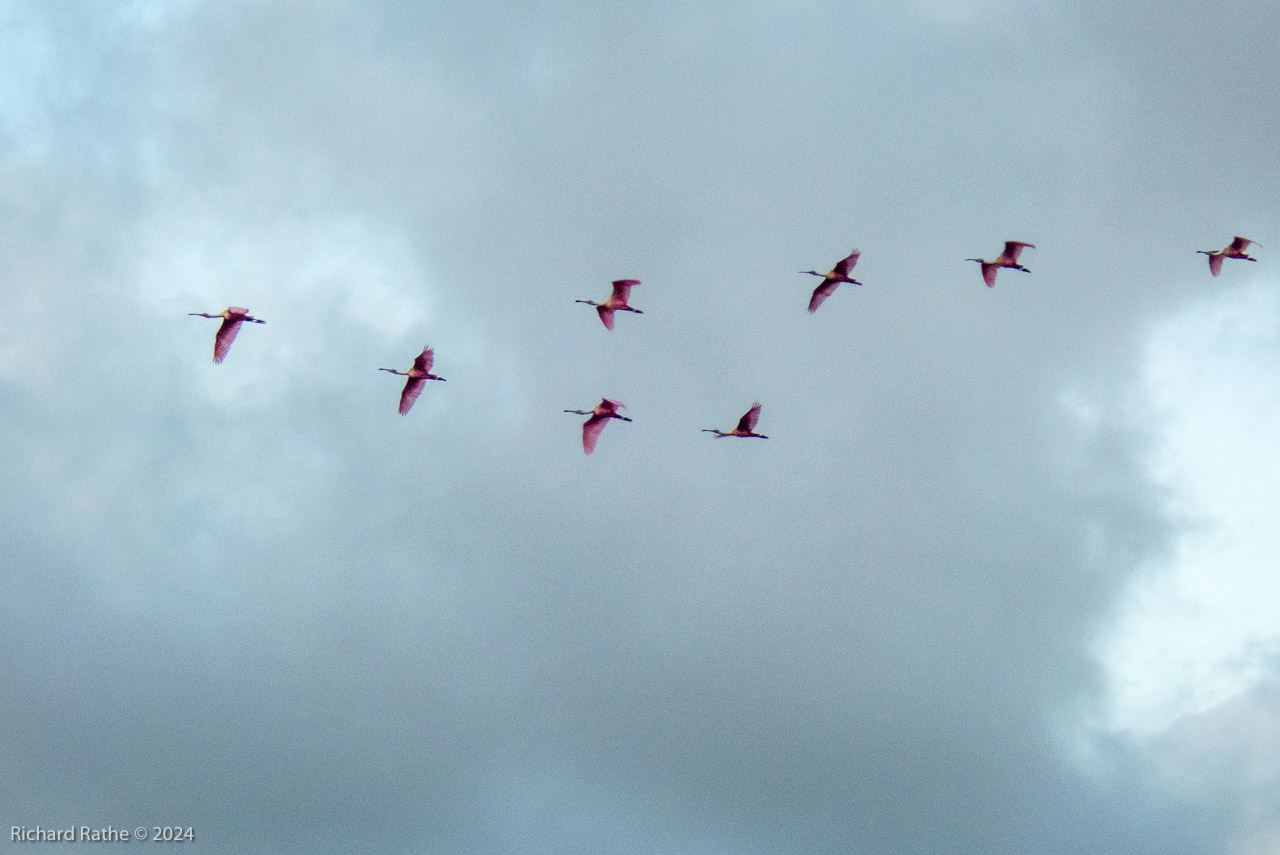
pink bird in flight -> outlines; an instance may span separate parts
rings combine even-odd
[[[834,291],[840,283],[862,284],[848,275],[850,270],[857,262],[861,252],[855,248],[853,252],[835,264],[833,268],[825,273],[821,273],[811,270],[800,272],[822,277],[822,280],[813,292],[809,304],[808,311],[813,314],[818,308]]]
[[[740,437],[768,438],[767,436],[755,432],[755,427],[757,423],[761,409],[761,403],[755,402],[751,407],[740,419],[736,427],[730,431],[723,431],[716,429],[703,429],[702,432],[713,432],[718,439],[731,436]]]
[[[595,306],[604,326],[611,331],[614,327],[614,312],[619,310],[642,314],[642,311],[631,307],[628,303],[630,288],[641,283],[637,279],[620,279],[612,281],[612,294],[602,304],[589,300],[574,300],[577,302]]]
[[[1198,254],[1206,254],[1209,258],[1210,271],[1213,276],[1219,276],[1224,258],[1232,258],[1253,261],[1258,260],[1246,254],[1245,250],[1251,244],[1260,246],[1257,242],[1240,236],[1235,236],[1229,245],[1219,250],[1211,251],[1197,251]]]
[[[1011,268],[1026,272],[1031,272],[1017,261],[1023,248],[1035,248],[1034,244],[1018,241],[1006,241],[1003,250],[999,256],[991,261],[979,258],[973,258],[965,259],[980,263],[982,274],[985,284],[989,287],[994,287],[997,273],[1000,268]]]
[[[625,407],[622,403],[607,398],[603,398],[591,411],[571,410],[565,410],[563,412],[590,416],[583,424],[582,441],[585,454],[589,455],[593,452],[599,435],[610,419],[618,419],[630,422],[630,418],[618,414],[617,409]]]
[[[412,366],[406,373],[394,369],[384,368],[377,369],[408,378],[401,394],[399,409],[399,414],[404,415],[408,413],[421,392],[427,380],[445,381],[446,379],[431,373],[434,357],[433,347],[425,346],[421,353],[416,357]]]
[[[232,306],[217,314],[201,313],[189,313],[190,316],[198,316],[208,318],[221,318],[222,322],[216,334],[215,341],[213,362],[220,364],[226,356],[232,343],[235,339],[243,322],[262,324],[266,321],[250,317],[246,308]]]

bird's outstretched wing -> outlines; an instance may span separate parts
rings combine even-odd
[[[614,309],[599,304],[596,309],[606,329],[610,330],[614,330]]]
[[[815,289],[812,294],[808,309],[809,313],[814,313],[823,302],[834,292],[840,283],[836,280],[825,277]]]
[[[432,367],[434,359],[434,354],[432,346],[425,346],[422,352],[415,358],[413,367],[418,370],[425,373],[429,373]]]
[[[407,380],[401,396],[399,408],[399,414],[404,415],[408,413],[421,392],[426,381],[422,378],[409,377]]]
[[[1223,262],[1223,256],[1221,255],[1209,254],[1209,265],[1212,276],[1218,276],[1221,270]]]
[[[1251,244],[1256,242],[1241,236],[1235,236],[1229,247],[1230,250],[1242,252]]]
[[[243,322],[238,318],[225,318],[222,322],[216,335],[213,361],[220,364],[226,356],[232,343],[235,339]],[[243,314],[244,310],[235,309],[231,310]]]
[[[610,419],[610,415],[593,415],[584,422],[582,438],[584,453],[589,455],[593,452],[600,433]]]
[[[621,279],[612,281],[612,296],[625,302],[629,301],[629,293],[631,288],[636,285],[640,284],[640,280],[630,279]]]
[[[1034,244],[1018,241],[1006,241],[1002,255],[1003,258],[1009,262],[1016,263],[1023,248],[1035,248]]]
[[[759,417],[761,406],[760,402],[754,402],[750,409],[742,416],[735,430],[747,432],[753,432]]]
[[[993,263],[984,263],[981,264],[983,279],[988,288],[994,287],[996,280],[996,275],[1000,265]]]
[[[832,271],[838,276],[847,277],[850,269],[856,264],[860,256],[860,251],[855,249],[851,254],[837,262]]]

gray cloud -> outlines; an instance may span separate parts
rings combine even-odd
[[[1147,433],[1108,426],[1088,439],[1059,403],[1065,389],[1115,394],[1134,376],[1143,326],[1209,284],[1193,249],[1273,222],[1260,203],[1274,167],[1254,157],[1255,182],[1221,174],[1256,149],[1277,104],[1267,91],[1228,136],[1201,114],[1202,81],[1248,62],[1275,69],[1258,38],[1204,45],[1176,70],[1169,51],[1191,33],[1138,3],[1111,11],[978,7],[676,6],[607,12],[588,3],[519,8],[492,2],[461,13],[393,3],[189,5],[160,18],[34,5],[12,14],[6,43],[25,46],[27,97],[5,109],[0,377],[7,490],[3,585],[0,801],[10,825],[193,824],[203,851],[599,852],[1236,852],[1267,832],[1265,812],[1217,812],[1235,785],[1189,794],[1155,773],[1160,755],[1118,739],[1098,743],[1106,774],[1076,765],[1059,734],[1080,729],[1103,686],[1092,645],[1136,566],[1166,548],[1173,529],[1142,466]],[[399,385],[374,369],[405,365],[430,342],[443,377],[403,420],[394,414]],[[830,264],[857,245],[864,287],[844,286],[811,318],[803,269]],[[209,364],[214,324],[186,314],[247,304],[269,324],[243,331],[223,366]],[[636,422],[612,424],[586,459],[571,415],[604,395],[624,400]],[[990,292],[965,256],[993,253],[1006,238],[1032,240],[1028,275],[1007,270]],[[597,298],[622,275],[640,278],[629,315],[610,334],[576,298]],[[729,424],[757,398],[768,442],[714,441],[697,430]],[[1161,18],[1160,30],[1123,51],[1112,29],[1126,15]],[[1170,755],[1196,745],[1170,733]]]

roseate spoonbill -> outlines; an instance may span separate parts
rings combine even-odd
[[[1198,254],[1206,254],[1209,258],[1210,271],[1213,276],[1219,275],[1224,258],[1233,258],[1251,261],[1258,260],[1246,254],[1245,250],[1250,244],[1261,245],[1255,241],[1239,236],[1235,236],[1229,245],[1219,250],[1211,251],[1197,251]]]
[[[201,313],[189,313],[190,316],[198,316],[208,318],[221,318],[222,322],[215,338],[213,362],[221,364],[240,329],[242,322],[249,322],[262,324],[266,321],[250,317],[246,308],[232,306],[217,314]]]
[[[988,287],[994,287],[997,273],[1000,268],[1010,268],[1030,272],[1027,268],[1018,263],[1018,258],[1023,248],[1035,248],[1034,244],[1018,241],[1006,241],[1002,252],[998,257],[990,261],[979,258],[973,258],[965,259],[980,263],[984,281]]]
[[[851,254],[837,262],[833,268],[825,273],[820,273],[813,270],[800,272],[822,277],[822,281],[814,290],[809,303],[808,312],[813,313],[831,295],[840,283],[845,282],[858,285],[863,284],[848,276],[849,271],[857,262],[860,255],[859,250],[855,249]]]
[[[617,414],[617,409],[625,407],[622,403],[607,398],[603,398],[591,411],[571,410],[564,410],[564,412],[590,416],[583,424],[582,442],[585,454],[589,455],[593,452],[598,436],[610,419],[618,419],[630,422],[630,418]]]
[[[767,436],[754,432],[761,408],[760,402],[755,402],[751,407],[740,419],[735,428],[727,432],[716,429],[703,429],[702,432],[713,432],[717,439],[730,436],[741,437],[768,438]]]
[[[413,405],[423,388],[426,380],[435,380],[442,381],[446,379],[430,373],[434,359],[433,347],[425,346],[421,353],[417,356],[408,372],[403,372],[387,368],[377,369],[408,378],[402,392],[399,407],[399,413],[403,415],[407,414]]]
[[[634,286],[640,284],[640,280],[630,279],[612,280],[612,294],[602,304],[589,300],[575,300],[577,302],[595,306],[600,317],[605,327],[611,331],[614,327],[614,312],[618,310],[627,311],[639,314],[643,312],[628,305],[629,291]]]

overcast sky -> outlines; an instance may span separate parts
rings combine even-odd
[[[571,2],[12,2],[0,7],[0,560],[0,851],[11,827],[190,825],[207,853],[736,853],[1268,855],[1280,849],[1280,314],[1279,5],[1165,1]],[[267,324],[245,326],[223,365],[210,362],[216,322],[187,315],[244,305]],[[428,343],[441,376],[402,419],[395,376]],[[807,314],[814,277],[857,246],[857,279]],[[611,333],[579,299],[601,300],[615,277],[641,279]],[[604,396],[628,405],[584,457],[579,416]],[[988,290],[970,257],[993,257],[1009,239],[1036,244]],[[1239,234],[1261,241],[1257,263],[1229,260],[1214,279],[1203,255]],[[758,399],[764,440],[714,439]]]

